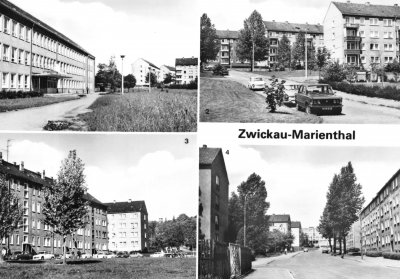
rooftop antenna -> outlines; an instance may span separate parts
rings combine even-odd
[[[7,162],[9,162],[9,148],[13,145],[10,145],[10,142],[15,139],[8,139],[7,142],[7,149],[1,149],[4,150],[7,152]]]

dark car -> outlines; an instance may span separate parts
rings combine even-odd
[[[295,96],[296,102],[296,106],[298,110],[304,109],[309,114],[319,114],[326,113],[341,114],[343,105],[342,104],[342,98],[335,95],[330,85],[326,84],[309,84],[305,85],[301,85],[298,90]]]
[[[126,252],[121,252],[121,251],[117,253],[116,257],[119,258],[128,258],[129,256],[130,255]]]
[[[32,260],[33,258],[33,254],[29,253],[20,253],[22,254],[18,254],[16,257],[16,260]]]
[[[17,257],[22,254],[22,251],[15,251],[17,252],[13,252],[8,258],[10,260],[17,260]]]

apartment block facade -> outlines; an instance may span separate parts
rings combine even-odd
[[[0,0],[0,73],[1,79],[0,86],[0,90],[13,91],[39,91],[45,93],[73,93],[94,92],[95,88],[95,57],[69,38],[62,34],[43,22],[6,0]]]
[[[302,231],[305,235],[307,235],[309,243],[311,243],[315,245],[325,246],[329,245],[328,240],[321,235],[317,230],[315,227],[310,227],[306,228],[303,228]]]
[[[267,220],[269,228],[269,231],[272,231],[277,230],[285,234],[290,234],[291,232],[291,222],[290,215],[288,214],[274,214],[272,215],[267,215]]]
[[[399,204],[400,196],[400,188],[398,182],[399,182],[400,170],[398,170],[379,191],[375,197],[360,213],[361,227],[361,238],[362,248],[367,251],[383,251],[400,253],[400,208]]]
[[[199,149],[199,170],[200,192],[201,190],[200,200],[202,211],[200,215],[201,225],[200,229],[205,239],[211,239],[222,242],[226,242],[224,236],[228,226],[228,212],[229,190],[229,181],[223,154],[221,148],[211,148],[204,146]]]
[[[10,163],[2,159],[2,154],[0,151],[0,172],[6,175],[9,189],[17,194],[23,207],[23,217],[21,227],[15,230],[12,235],[2,240],[2,247],[8,247],[12,252],[19,251],[29,251],[35,253],[41,251],[45,251],[57,254],[62,254],[64,240],[62,236],[58,235],[52,235],[52,228],[45,224],[42,212],[42,205],[44,202],[43,185],[54,183],[53,179],[45,176],[45,170],[43,173],[30,171],[24,167],[24,161],[20,165]],[[89,202],[88,215],[84,217],[87,223],[85,228],[80,229],[74,234],[69,236],[65,239],[67,248],[72,251],[92,254],[108,250],[107,229],[107,207],[91,195],[86,192],[83,198]]]
[[[360,227],[360,222],[358,219],[351,227],[346,237],[346,249],[356,248],[360,249],[361,245],[361,237],[360,232],[361,234]]]
[[[344,3],[338,2],[331,2],[324,20],[324,24],[325,46],[330,50],[332,60],[357,66],[362,66],[366,69],[370,69],[371,65],[383,65],[392,61],[399,57],[399,43],[400,7],[396,4],[393,6],[373,5],[368,2],[364,4],[356,4],[349,1]]]
[[[109,249],[112,251],[143,251],[149,247],[148,232],[148,212],[144,201],[135,201],[129,200],[126,202],[117,202],[105,203],[108,208],[108,212],[107,217],[108,221],[109,243]]]
[[[155,74],[157,78],[158,83],[159,82],[163,80],[163,78],[160,72],[160,68],[154,64],[142,58],[138,58],[131,66],[132,71],[132,75],[134,75],[136,79],[136,86],[141,87],[149,87],[149,82],[146,82],[146,78],[149,74],[149,72],[151,72]]]
[[[294,237],[293,243],[292,246],[296,248],[300,247],[300,236],[302,232],[301,222],[297,221],[292,221],[291,224],[291,232]]]
[[[164,65],[163,64],[160,68],[160,77],[162,82],[166,77],[167,74],[171,74],[171,76],[175,77],[176,72],[175,68],[170,66]]]
[[[198,58],[190,57],[192,58],[176,58],[175,64],[176,74],[176,84],[188,84],[192,81],[196,79],[198,76]]]

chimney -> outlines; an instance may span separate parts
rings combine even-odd
[[[366,6],[370,6],[370,2],[366,2],[365,4]]]
[[[43,170],[42,175],[42,179],[45,179],[45,170]]]
[[[113,201],[115,205],[116,201],[116,200]]]
[[[347,0],[347,4],[350,4],[351,3],[350,0]]]
[[[16,162],[14,162],[15,167],[16,166]]]
[[[131,203],[133,201],[130,199],[129,198],[128,203]]]
[[[203,145],[203,148],[207,148],[207,145]]]
[[[21,160],[20,171],[24,171],[24,162],[22,161]]]
[[[398,4],[394,4],[394,7],[398,7]]]

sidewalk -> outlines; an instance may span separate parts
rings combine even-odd
[[[359,262],[362,264],[371,266],[371,265],[383,267],[387,267],[396,268],[400,269],[400,261],[396,260],[386,259],[382,257],[368,257],[364,255],[363,259],[361,259],[361,256],[351,256],[345,255],[343,260],[350,260]]]

